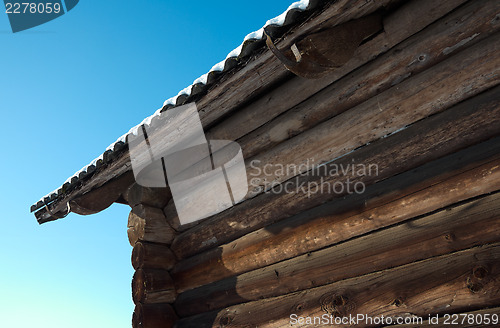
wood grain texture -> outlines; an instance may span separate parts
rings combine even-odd
[[[327,203],[241,237],[229,243],[179,262],[172,271],[177,287],[180,292],[259,268],[325,247],[416,216],[425,214],[455,203],[500,189],[500,140],[498,137],[426,164],[420,167],[375,184],[360,195],[355,194]]]
[[[209,89],[206,95],[197,104],[203,126],[205,130],[214,125],[224,116],[235,110],[244,103],[259,95],[291,75],[273,55],[269,50],[255,56],[240,69],[227,74],[223,79]],[[351,19],[362,17],[377,10],[385,5],[400,2],[399,0],[366,1],[362,0],[342,0],[334,2],[314,18],[298,26],[280,40],[280,46],[289,46],[296,37],[319,29],[327,21],[331,24],[332,20],[338,24],[345,22]],[[91,190],[98,188],[107,182],[131,170],[130,156],[128,151],[116,154],[117,158],[98,169],[91,179],[87,180],[80,186],[66,193],[49,206],[53,213],[65,213],[69,201]],[[45,209],[34,213],[41,224],[50,221],[54,218],[48,218]],[[246,86],[234,88],[235,85]]]
[[[127,191],[126,195],[126,199],[129,205],[129,206],[133,207],[141,204],[152,207],[161,209],[165,207],[169,200],[173,198],[170,189],[171,188],[154,188],[144,187],[134,182]]]
[[[172,328],[174,324],[177,319],[177,316],[174,311],[170,304],[166,303],[154,304],[144,304],[138,303],[135,307],[132,320],[132,328]]]
[[[140,241],[135,243],[132,253],[131,260],[133,268],[137,270],[141,268],[145,268],[169,270],[173,267],[176,262],[175,256],[171,251],[167,245],[161,244],[151,243]]]
[[[270,86],[286,77],[286,70],[280,66],[279,61],[272,56],[270,52],[265,52],[249,63],[242,69],[229,76],[211,89],[204,98],[197,103],[203,124],[206,129],[218,122],[221,117],[236,109],[242,104],[262,93]],[[327,21],[331,24],[333,20],[338,24],[372,13],[384,6],[391,6],[402,1],[336,1],[313,20],[301,25],[288,36],[284,36],[281,46],[289,46],[293,40],[303,34],[318,30]],[[403,29],[397,27],[397,18],[392,24],[390,19],[385,24],[385,28],[393,33],[384,45],[385,51],[423,28],[458,6],[466,0],[454,0],[442,1],[444,5],[433,6],[434,1],[424,0],[418,2],[414,1],[405,7],[406,20],[412,16],[414,20],[408,21],[407,28]],[[80,187],[69,192],[49,206],[53,213],[64,212],[67,202],[90,190],[97,188],[108,181],[130,170],[130,160],[128,150],[116,155],[117,159],[101,168],[87,181]],[[40,223],[51,220],[40,212],[36,214]],[[421,12],[423,7],[426,11],[426,15],[419,15],[417,20],[409,13]],[[336,77],[325,82],[324,87],[340,77]],[[241,85],[246,87],[231,88],[227,86]],[[240,93],[235,96],[227,91]],[[313,93],[319,91],[322,87],[318,89],[314,88]],[[377,55],[372,54],[370,60]],[[373,49],[364,49],[369,52]],[[431,4],[429,8],[427,2]]]
[[[134,246],[136,242],[141,241],[160,243],[170,245],[174,238],[176,233],[174,229],[169,225],[161,209],[159,209],[147,206],[141,204],[134,207],[129,215],[128,222],[128,235],[131,246]]]
[[[266,99],[249,110],[249,115],[255,115],[260,121],[272,113],[289,108],[297,103],[298,99],[308,99],[238,140],[247,161],[247,169],[250,173],[255,170],[250,163],[255,160],[267,164],[260,156],[254,156],[317,125],[325,120],[341,113],[373,97],[377,97],[375,101],[367,102],[366,106],[386,108],[384,104],[386,97],[378,98],[380,93],[412,76],[429,68],[468,46],[494,33],[500,25],[490,23],[500,9],[499,3],[489,1],[479,1],[470,3],[406,40],[387,53],[347,75],[311,97],[311,90],[306,81],[298,84],[287,83],[272,91]],[[382,37],[366,44],[366,48],[362,53],[366,55],[385,51],[394,45]],[[247,115],[242,119],[230,118],[231,121],[223,131],[227,133],[240,133],[243,128],[233,128],[238,124],[244,124],[246,129],[254,119]],[[174,222],[179,222],[173,202],[164,209],[176,230],[184,231],[194,226],[200,222],[183,227]],[[422,3],[431,12],[443,14],[452,4],[448,2],[433,2]],[[408,18],[413,27],[413,22],[409,17],[408,8],[404,7],[393,14],[392,24],[402,24],[400,19]],[[342,74],[350,71],[371,59],[368,55],[354,66],[341,68]],[[208,131],[210,138],[236,138],[240,135],[222,135]],[[354,148],[345,149],[339,148],[337,155]],[[407,7],[416,10],[410,2]],[[452,47],[454,51],[444,51]],[[392,92],[398,93],[396,86]],[[345,129],[339,129],[340,134]],[[288,97],[281,97],[286,93]],[[274,152],[267,156],[274,156]],[[397,37],[392,41],[401,39]],[[415,16],[413,20],[419,19]]]
[[[174,287],[173,281],[168,271],[159,269],[138,269],[134,274],[132,282],[132,298],[135,304],[141,303],[145,304],[158,303],[172,303],[175,301],[177,294]]]
[[[336,115],[341,113],[369,99],[412,76],[429,68],[445,59],[493,33],[500,28],[500,24],[491,23],[500,10],[499,2],[489,1],[473,1],[464,6],[404,41],[394,46],[381,38],[366,44],[367,49],[363,49],[363,54],[383,52],[389,46],[391,50],[355,70],[351,67],[340,69],[351,72],[299,104],[291,98],[309,97],[310,93],[306,83],[292,85],[292,81],[272,91],[276,103],[268,106],[257,106],[271,112],[277,108],[292,108],[238,140],[246,158],[251,158],[259,153],[301,133]],[[407,16],[402,9],[391,16],[402,20]],[[291,94],[279,102],[279,95],[284,93]],[[436,1],[432,4],[444,6],[449,3]],[[418,17],[408,18],[411,23]],[[386,38],[393,34],[386,31]],[[373,45],[377,41],[377,46]]]
[[[318,251],[309,253],[260,269],[180,294],[174,306],[180,316],[187,316],[223,308],[235,304],[283,295],[386,269],[484,244],[500,242],[500,192],[490,196],[446,209],[420,219],[410,220],[398,225]],[[377,228],[385,226],[380,221],[382,212],[388,217],[402,215],[396,210],[389,211],[379,208],[374,212],[367,212],[364,219],[356,218],[340,221],[332,221],[330,226],[325,228],[339,235],[351,236],[357,225],[363,224],[365,220],[370,220]],[[405,216],[414,214],[404,206]],[[309,239],[316,239],[316,235],[311,231]],[[342,229],[343,225],[353,227],[352,229]]]
[[[428,137],[403,156],[407,166],[386,159],[400,159],[405,150],[403,145],[388,144],[383,150],[373,145],[365,147],[330,163],[325,167],[344,166],[350,163],[378,164],[379,177],[366,176],[362,178],[367,186],[389,176],[388,172],[399,173],[398,167],[404,171],[416,167],[408,164],[413,161],[420,163],[440,157],[446,154],[439,154],[439,144],[444,145],[448,141],[460,148],[471,145],[472,135],[489,131],[491,137],[498,131],[497,120],[492,113],[498,110],[493,108],[482,111],[484,117],[479,119],[483,123],[470,123],[462,129],[468,133],[456,130],[453,125],[462,125],[462,122],[442,123],[433,120],[438,116],[445,122],[461,115],[470,115],[468,119],[474,120],[475,112],[470,112],[470,108],[481,107],[478,103],[491,96],[483,95],[457,105],[452,114],[446,112],[447,104],[451,105],[485,88],[495,86],[500,78],[500,74],[495,73],[499,68],[492,59],[500,54],[496,49],[500,43],[498,35],[479,43],[476,47],[468,49],[453,59],[452,63],[464,68],[463,70],[444,62],[442,73],[448,77],[441,79],[435,70],[435,75],[413,81],[424,85],[414,84],[417,89],[424,88],[412,95],[408,95],[409,90],[400,88],[391,93],[387,98],[386,110],[380,111],[378,106],[372,107],[367,106],[358,111],[353,110],[346,112],[344,117],[339,116],[330,124],[324,124],[272,149],[272,153],[279,157],[279,162],[271,154],[261,163],[299,163],[309,158],[335,158],[335,152],[342,148],[354,149],[389,133],[405,128],[428,115],[444,111],[443,115],[439,114],[433,116],[420,130],[429,133]],[[324,194],[313,197],[306,197],[305,193],[272,193],[261,194],[207,220],[176,237],[171,248],[179,259],[187,257],[237,238],[256,229],[343,195]],[[294,186],[300,186],[313,180],[321,186],[328,178],[319,179],[312,174],[291,179],[291,190],[295,190]],[[485,55],[484,51],[489,54],[482,59],[477,58],[474,72],[467,71],[464,65],[471,63],[472,58]],[[408,140],[419,140],[420,132],[415,132]],[[392,140],[390,136],[380,139],[379,145]],[[393,135],[406,136],[408,128]],[[479,131],[469,124],[484,126],[483,130]],[[378,149],[367,158],[365,154],[371,149]],[[428,150],[417,149],[430,142]],[[450,140],[448,136],[456,132],[456,140]],[[350,182],[355,183],[358,177],[350,177]],[[449,124],[449,133],[441,129]],[[448,69],[456,70],[456,74],[450,75]],[[484,108],[496,107],[491,103]],[[284,177],[277,177],[276,180],[282,181]],[[347,131],[357,131],[354,135]],[[435,78],[435,84],[429,84]],[[494,95],[490,91],[486,95]]]
[[[474,308],[481,308],[498,305],[500,301],[500,288],[498,282],[500,278],[500,247],[498,243],[461,251],[366,275],[341,281],[327,285],[281,296],[232,306],[218,312],[207,313],[179,320],[176,324],[177,328],[195,327],[199,328],[224,326],[225,327],[290,327],[290,315],[307,316],[312,317],[327,314],[337,317],[361,314],[373,317],[382,315],[392,317],[414,315],[423,317],[429,314],[439,314],[464,311]],[[360,323],[355,327],[366,327],[371,325]],[[310,325],[296,324],[295,327],[310,327]]]

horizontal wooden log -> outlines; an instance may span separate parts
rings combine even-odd
[[[162,209],[164,208],[170,199],[172,199],[172,195],[169,188],[154,188],[144,187],[134,182],[127,191],[126,199],[129,205],[129,206],[133,207],[141,204],[152,207]]]
[[[141,241],[161,243],[170,245],[175,235],[175,231],[168,223],[161,209],[145,206],[141,204],[134,207],[129,215],[128,222],[128,235],[130,244],[134,246],[136,242]]]
[[[135,304],[141,303],[145,304],[158,303],[173,303],[175,300],[177,295],[174,286],[173,281],[168,271],[159,269],[138,269],[134,274],[132,282],[132,292],[133,300]]]
[[[500,307],[496,307],[492,308],[484,309],[481,310],[469,312],[453,314],[449,314],[449,316],[439,316],[437,322],[433,319],[431,323],[429,320],[423,320],[423,323],[418,323],[418,328],[435,328],[459,326],[461,328],[475,328],[490,327],[494,325],[500,324],[500,319],[496,320],[495,318],[500,318]],[[385,326],[387,328],[415,328],[415,324],[402,324],[398,325]],[[458,319],[455,324],[453,323],[455,315],[459,318]],[[494,314],[498,317],[493,318]]]
[[[267,90],[269,85],[274,84],[289,75],[270,51],[256,57],[257,59],[246,64],[244,68],[223,79],[215,86],[210,89],[206,97],[197,103],[204,128],[208,129],[230,111],[236,110],[243,103]],[[356,18],[362,17],[379,9],[385,5],[389,7],[401,1],[349,1],[345,0],[335,2],[322,12],[319,17],[299,26],[290,37],[284,37],[280,45],[289,46],[296,37],[319,28],[326,21],[340,23]],[[447,0],[445,8],[429,10],[432,6],[425,5],[423,0],[406,8],[407,18],[419,16],[417,20],[406,20],[406,29],[395,28],[398,24],[394,22],[392,30],[402,32],[387,39],[388,43],[384,45],[384,51],[390,49],[392,45],[396,44],[417,32],[466,0]],[[130,161],[129,154],[125,151],[114,161],[95,174],[88,182],[68,193],[49,206],[52,213],[64,212],[68,201],[90,190],[98,187],[112,179],[130,171]],[[40,223],[51,221],[43,210],[36,214]],[[425,15],[411,15],[410,13],[420,12],[419,8],[424,8]],[[237,90],[241,92],[237,96],[227,93],[228,90]],[[241,83],[246,87],[228,88]],[[386,21],[385,28],[389,28],[390,24]],[[276,74],[273,73],[277,68],[280,73]],[[273,61],[269,66],[267,61]],[[250,85],[257,87],[257,89],[253,89]],[[331,84],[328,80],[325,85]]]
[[[307,254],[212,284],[180,294],[174,306],[180,316],[187,316],[219,309],[235,304],[283,295],[386,269],[484,244],[500,242],[500,192],[490,196],[447,209],[423,218],[407,221],[394,227],[375,232],[367,236],[355,239],[318,251]],[[361,221],[358,217],[352,220],[332,221],[328,230],[335,231],[339,235],[350,235],[342,226],[355,227]],[[378,225],[379,213],[386,210],[379,208],[373,213],[365,213]],[[402,216],[393,207],[386,216]],[[412,209],[405,206],[404,211],[413,216]],[[317,236],[312,232],[308,235],[314,240]],[[500,190],[500,178],[498,184]]]
[[[145,242],[137,242],[134,246],[131,259],[133,268],[136,270],[141,268],[170,270],[176,262],[175,256],[171,251],[167,245],[161,244],[157,244]]]
[[[276,106],[290,106],[291,109],[241,138],[238,142],[242,147],[245,158],[251,158],[259,153],[301,133],[336,115],[357,105],[412,76],[421,72],[450,56],[499,30],[500,24],[491,24],[491,22],[500,11],[500,3],[493,1],[473,1],[464,6],[396,46],[386,53],[335,82],[293,108],[290,97],[283,98],[277,95],[281,92],[296,97],[305,91],[303,85],[291,87],[291,82],[275,91]],[[450,1],[428,1],[421,9],[422,2],[414,1],[407,5],[417,4],[421,10],[430,5],[435,6],[435,10],[441,13],[440,8],[447,11]],[[389,17],[400,20],[409,19],[407,23],[399,23],[398,29],[405,31],[406,24],[412,24],[419,16],[412,16],[398,11]],[[380,41],[377,48],[370,44],[368,54],[380,52],[389,43]],[[386,31],[387,37],[391,37],[393,32]]]
[[[120,198],[122,195],[134,181],[134,175],[130,172],[118,178],[108,182],[102,186],[79,197],[74,199],[70,203],[70,207],[72,212],[82,215],[88,215],[98,213],[107,208]]]
[[[177,320],[177,316],[170,304],[166,303],[154,304],[144,304],[138,303],[135,307],[132,320],[132,328],[172,328]]]
[[[291,316],[313,317],[325,314],[331,315],[335,318],[362,315],[374,317],[384,316],[393,318],[411,315],[425,317],[431,314],[439,314],[464,311],[498,305],[500,301],[499,287],[497,282],[500,277],[500,244],[493,244],[466,250],[358,277],[311,289],[277,297],[232,306],[222,310],[181,319],[176,324],[177,328],[196,327],[216,327],[222,324],[225,327],[289,327],[291,323]],[[296,322],[293,327],[310,327],[313,325]],[[362,322],[357,322],[356,327],[373,326]]]
[[[500,59],[500,35],[494,35],[427,70],[402,82],[359,105],[297,136],[286,141],[246,162],[250,188],[249,196],[257,195],[277,184],[293,178],[299,174],[307,172],[310,168],[324,163],[400,130],[426,117],[440,112],[462,101],[496,85],[500,82],[500,67],[496,64]],[[297,168],[297,170],[279,170],[280,165]],[[334,106],[335,101],[329,105]]]
[[[375,229],[397,223],[415,216],[422,215],[463,200],[479,196],[500,189],[500,136],[488,141],[426,164],[414,170],[409,171],[371,186],[361,195],[355,194],[317,207],[248,234],[216,249],[212,249],[178,263],[172,272],[180,292],[301,255],[371,231]]]
[[[319,185],[331,183],[354,184],[359,181],[368,186],[376,182],[411,169],[430,161],[494,136],[500,131],[498,119],[494,116],[500,109],[494,100],[498,95],[498,87],[493,90],[462,103],[449,110],[431,117],[423,124],[419,122],[402,131],[356,151],[326,165],[323,172],[340,167],[348,167],[353,163],[376,164],[378,169],[377,175],[361,176],[353,176],[349,173],[341,176],[316,176],[312,174],[298,177],[289,183],[291,188],[285,188],[296,192],[275,192],[265,193],[244,202],[207,220],[176,237],[171,248],[178,259],[182,259],[218,245],[226,243],[257,229],[344,195],[347,188],[344,188],[344,193],[316,193],[313,198],[308,192],[303,192],[296,186],[301,186],[307,189],[313,180],[317,191]],[[404,105],[410,115],[414,114],[415,107]],[[436,101],[440,102],[439,107],[443,106],[444,100],[439,92]],[[354,118],[355,122],[363,122],[363,113],[360,117]],[[386,117],[376,124],[384,124],[385,120],[397,120]],[[484,73],[494,79],[492,72]],[[368,127],[375,127],[365,120]],[[304,148],[310,144],[305,142]],[[458,125],[463,130],[457,129]],[[482,49],[482,45],[476,49]],[[456,96],[446,95],[452,98]]]
[[[248,61],[243,68],[228,76],[211,89],[204,97],[197,102],[200,113],[201,120],[205,129],[209,128],[223,117],[244,105],[250,99],[254,99],[271,88],[278,82],[286,79],[291,75],[277,58],[270,51],[266,51],[259,56]],[[397,1],[384,0],[380,1],[341,0],[333,3],[325,8],[320,14],[295,28],[292,33],[283,36],[279,41],[278,47],[283,48],[290,47],[296,38],[303,36],[321,29],[325,25],[338,25],[353,19],[362,17],[374,12]],[[235,87],[241,85],[245,88]]]
[[[173,227],[175,231],[181,232],[185,231],[195,226],[200,222],[196,221],[191,223],[185,224],[181,224],[179,218],[173,199],[172,198],[164,208],[163,210],[168,223]]]
[[[402,43],[390,52],[357,70],[329,86],[322,91],[267,124],[238,140],[243,150],[245,158],[249,159],[263,150],[269,148],[310,128],[333,116],[361,103],[407,78],[432,66],[466,46],[486,37],[495,31],[489,22],[494,15],[495,6],[493,2],[486,5],[484,1],[466,7]],[[208,133],[210,139],[235,139],[241,136],[242,128],[233,128],[238,124],[244,124],[246,128],[251,127],[253,122],[251,115],[261,120],[275,111],[281,112],[290,108],[317,91],[317,83],[323,86],[322,82],[298,81],[292,80],[274,91],[248,108],[244,118],[232,117],[224,130],[216,126],[213,131]],[[423,9],[433,14],[424,16],[430,19],[438,14],[443,15],[454,6],[458,6],[459,1],[438,2],[434,1],[420,1],[418,7],[411,3],[394,13],[389,20],[397,21],[402,26],[401,19],[413,29],[421,24],[420,17],[409,15]],[[371,42],[365,45],[363,58],[356,61],[354,66],[346,65],[335,73],[338,78],[369,61],[377,54],[384,52],[402,40],[402,34],[413,34],[408,30],[394,27],[398,23],[394,22],[387,27],[391,34],[390,41],[387,35],[376,40],[375,45]],[[178,221],[172,202],[166,209],[173,221]],[[463,43],[462,47],[455,47],[454,52],[444,52],[444,50],[460,42]],[[194,225],[179,227],[179,231],[185,231]],[[470,42],[464,43],[463,39],[475,35]],[[247,172],[254,172],[250,163],[247,167]],[[460,24],[454,24],[458,20],[462,20]],[[290,95],[284,98],[283,94]],[[250,177],[250,182],[255,177]]]
[[[411,1],[389,15],[384,21],[384,30],[386,31],[360,47],[355,56],[347,63],[324,78],[316,80],[307,80],[300,78],[295,78],[285,82],[269,93],[242,108],[212,129],[207,134],[210,139],[223,139],[236,140],[265,124],[282,113],[302,102],[306,99],[370,61],[382,53],[386,52],[400,42],[411,36],[446,14],[464,2],[463,0],[443,1]],[[425,12],[425,15],[419,15],[419,12]],[[357,17],[366,16],[360,13]],[[284,93],[288,97],[282,97]]]

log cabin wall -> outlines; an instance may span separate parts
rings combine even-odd
[[[207,138],[236,140],[242,146],[250,188],[246,199],[232,208],[195,224],[180,226],[169,189],[150,189],[133,184],[124,197],[132,208],[127,226],[135,271],[131,288],[136,308],[133,317],[133,327],[290,327],[292,314],[312,318],[327,314],[335,318],[359,315],[398,317],[441,315],[446,313],[499,314],[500,298],[500,91],[500,2],[492,0],[367,1],[334,1],[304,26],[328,20],[336,25],[376,12],[383,12],[383,30],[373,32],[346,63],[316,80],[289,74],[280,61],[268,50],[232,76],[220,82],[197,103],[205,115]],[[264,170],[270,168],[291,167],[298,170]],[[311,169],[310,163],[323,164],[322,169]],[[370,323],[358,323],[358,327],[378,326]]]

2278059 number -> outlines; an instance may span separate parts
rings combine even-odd
[[[53,13],[57,14],[61,12],[61,4],[57,3],[28,3],[25,2],[21,3],[5,3],[6,9],[6,13],[9,14],[49,14]]]
[[[484,314],[444,314],[444,318],[443,323],[445,325],[457,325],[470,324],[489,325],[491,324],[496,325],[500,322],[498,314],[489,314]]]

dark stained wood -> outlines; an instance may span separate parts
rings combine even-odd
[[[262,93],[278,82],[286,78],[290,74],[272,54],[270,51],[261,54],[250,61],[242,68],[227,76],[224,80],[219,82],[210,89],[206,96],[197,103],[203,125],[206,130],[218,121],[221,117],[238,108],[241,104]],[[318,30],[326,21],[342,23],[352,19],[362,17],[396,1],[392,0],[375,1],[355,0],[343,0],[335,2],[313,19],[297,27],[288,36],[284,36],[280,42],[280,46],[289,46],[300,35]],[[93,189],[98,188],[112,179],[130,171],[130,157],[128,151],[123,151],[109,164],[101,166],[93,176],[81,186],[67,193],[61,198],[49,206],[52,213],[66,213],[67,203],[73,199]],[[39,224],[57,219],[51,216],[43,209],[35,213]],[[236,88],[232,86],[245,84],[246,88]]]
[[[278,81],[285,79],[288,73],[281,63],[270,51],[266,51],[256,58],[246,63],[244,67],[210,89],[206,96],[197,103],[204,128],[208,128],[222,117],[227,115],[250,99],[261,95]],[[368,15],[394,2],[402,2],[385,0],[379,1],[349,0],[341,0],[333,3],[317,16],[294,29],[279,41],[278,47],[283,48],[290,47],[298,37],[318,31],[325,25],[335,25]],[[235,85],[245,85],[245,88],[234,88]]]
[[[297,186],[310,185],[311,181],[315,181],[315,187],[324,183],[347,183],[348,179],[353,184],[360,180],[367,186],[451,153],[497,135],[500,131],[500,107],[496,100],[499,96],[499,88],[497,87],[490,91],[461,103],[453,108],[428,118],[424,123],[418,122],[404,130],[345,156],[326,165],[327,168],[346,166],[350,163],[378,164],[378,176],[353,176],[349,175],[340,176],[317,176],[313,174],[299,177],[292,182],[292,191]],[[171,248],[178,259],[186,258],[202,251],[228,242],[255,230],[343,195],[342,193],[319,193],[310,198],[305,192],[277,193],[265,193],[244,202],[203,222],[176,237]],[[487,75],[492,76],[490,71]],[[360,119],[355,117],[356,122]]]
[[[179,292],[259,268],[325,247],[413,217],[425,214],[455,203],[500,189],[500,137],[488,141],[426,164],[414,170],[409,171],[378,183],[370,187],[361,195],[353,195],[327,203],[248,234],[218,248],[212,249],[178,263],[172,271]]]
[[[309,163],[309,168],[301,169],[304,173],[313,165],[323,164],[365,145],[391,134],[426,117],[440,112],[460,102],[500,83],[500,68],[497,64],[500,60],[500,36],[494,35],[427,70],[396,85],[359,105],[292,138],[267,151],[247,160],[247,171],[250,188],[248,198],[256,195],[276,184],[286,181],[297,175],[296,170],[264,170],[265,166],[275,168],[283,164],[296,167]]]
[[[91,191],[77,198],[73,199],[70,203],[71,211],[77,214],[84,215],[88,215],[97,213],[105,209],[119,199],[121,195],[125,192],[134,181],[134,175],[130,172],[123,175],[118,178],[108,182],[99,188]]]
[[[145,304],[156,303],[173,303],[175,300],[177,295],[174,286],[173,281],[168,271],[159,269],[138,269],[133,276],[132,285],[132,297],[135,304],[141,303]]]
[[[147,206],[141,204],[134,207],[129,215],[128,222],[128,231],[129,241],[132,246],[134,246],[136,242],[141,241],[160,243],[170,245],[176,233],[174,229],[169,225],[161,209],[159,209]]]
[[[384,20],[384,29],[389,32],[379,35],[359,48],[354,57],[346,64],[325,77],[317,80],[309,80],[301,78],[294,78],[279,85],[270,92],[258,98],[220,122],[213,128],[208,131],[207,135],[209,139],[220,139],[237,140],[248,133],[302,102],[326,87],[346,76],[351,72],[389,50],[396,45],[424,28],[464,2],[464,0],[443,1],[421,0],[410,2],[397,10]],[[427,15],[409,15],[408,12],[414,12],[416,7],[420,7],[419,12],[422,10],[427,11]],[[365,16],[358,7],[355,12],[360,13],[353,18]],[[260,83],[264,75],[260,74],[257,84]],[[245,90],[249,85],[245,83]],[[368,4],[373,5],[374,1]],[[406,28],[401,28],[402,24]],[[262,57],[266,56],[265,52]]]
[[[461,251],[366,275],[341,281],[327,285],[273,298],[235,305],[217,312],[211,312],[179,320],[176,324],[177,328],[196,327],[218,327],[221,323],[225,327],[290,327],[290,315],[307,316],[313,317],[328,314],[338,317],[361,314],[373,317],[382,315],[391,317],[404,316],[410,314],[425,317],[429,315],[465,311],[475,308],[483,308],[500,304],[500,288],[497,282],[500,277],[500,247],[498,243]],[[366,327],[366,324],[358,323],[355,327]],[[293,327],[311,327],[306,325],[297,324]]]
[[[312,33],[295,42],[287,52],[283,52],[275,46],[270,36],[266,34],[266,42],[269,48],[284,65],[288,70],[301,77],[314,79],[322,77],[328,74],[333,70],[342,66],[351,59],[363,40],[383,30],[382,17],[381,13],[376,13],[335,26],[324,26],[320,31]]]
[[[177,231],[180,232],[185,231],[195,226],[200,222],[196,221],[191,223],[185,224],[181,224],[178,216],[174,201],[171,199],[165,207],[164,209],[164,213],[168,223]]]
[[[268,143],[277,146],[246,160],[248,183],[251,188],[247,197],[253,197],[274,184],[281,183],[296,176],[296,172],[292,170],[282,173],[270,174],[262,168],[286,164],[297,167],[306,163],[309,167],[329,161],[396,131],[418,120],[443,110],[498,83],[500,78],[495,73],[498,69],[495,58],[500,59],[497,36],[491,41],[485,40],[481,43],[443,62],[442,51],[462,39],[462,35],[452,42],[446,36],[449,32],[444,32],[450,24],[466,14],[469,19],[467,28],[478,25],[479,29],[471,29],[473,33],[481,35],[481,30],[487,30],[490,20],[484,21],[484,14],[490,13],[493,8],[487,7],[483,12],[481,7],[470,8],[466,7],[448,20],[425,34],[425,39],[417,38],[407,42],[420,45],[401,52],[394,60],[389,57],[377,61],[377,65],[364,68],[359,74],[353,74],[347,82],[315,97],[298,107],[298,111],[291,112],[292,117],[281,119],[265,128],[270,134],[262,140],[255,134],[244,140],[260,149]],[[442,62],[436,66],[404,81],[373,97],[345,95],[354,86],[367,85],[362,87],[359,94],[375,95],[380,84],[385,84],[387,88],[396,80],[400,80],[402,74],[413,74],[426,67],[431,66],[437,62]],[[279,141],[303,131],[302,128],[312,127],[327,116],[347,110],[351,106],[365,97],[369,99],[353,108],[315,127],[279,144]],[[435,44],[436,34],[442,42],[431,51],[426,50],[429,44]],[[391,79],[387,79],[384,72],[393,70],[396,65],[400,70],[395,69]],[[415,71],[404,69],[408,66],[414,66]],[[345,104],[339,104],[339,98],[345,99]],[[417,60],[425,52],[424,61]],[[429,65],[421,64],[429,58]],[[477,15],[470,15],[470,10],[475,11]],[[172,221],[178,221],[177,217],[173,215]],[[290,125],[297,127],[296,132]],[[483,24],[477,24],[479,18]],[[255,143],[255,139],[264,141]],[[349,131],[357,131],[354,135]],[[448,95],[443,99],[442,94]]]
[[[126,197],[129,205],[132,207],[142,204],[148,206],[156,208],[163,209],[172,197],[171,193],[170,188],[154,188],[144,187],[134,182],[127,191],[127,195]]]
[[[394,227],[382,230],[318,251],[310,253],[206,286],[180,294],[176,301],[175,306],[178,314],[183,317],[214,310],[247,301],[251,301],[283,295],[386,269],[484,244],[500,242],[500,192],[490,196],[447,209],[423,218],[407,221]],[[329,229],[339,235],[352,236],[353,231],[362,221],[373,220],[372,226],[385,226],[379,223],[381,208],[374,212],[365,213],[365,219],[353,218],[353,220],[332,221]],[[405,207],[405,214],[412,215],[411,209]],[[394,209],[386,215],[397,216]],[[308,234],[314,240],[317,236],[312,232]],[[280,252],[280,248],[274,248],[273,252]],[[351,229],[342,229],[349,225]],[[500,189],[500,178],[498,182]]]
[[[282,68],[279,61],[272,56],[270,52],[266,52],[247,64],[244,68],[236,72],[229,78],[215,86],[198,104],[204,127],[207,128],[216,122],[222,116],[238,107],[249,99],[263,92],[262,87],[275,84],[286,76],[286,70]],[[284,46],[290,45],[294,38],[320,28],[325,21],[335,21],[339,24],[354,18],[358,18],[373,12],[382,7],[398,1],[379,1],[375,2],[357,1],[345,1],[336,1],[321,14],[313,20],[300,26],[292,33],[293,37],[285,37],[279,45]],[[409,6],[404,7],[407,12],[418,12],[427,10],[426,15],[419,15],[418,20],[406,21],[408,29],[397,28],[394,22],[392,30],[398,32],[388,39],[388,43],[384,45],[385,50],[420,30],[460,4],[466,0],[442,1],[444,6],[428,6],[427,2],[436,4],[436,1],[411,1]],[[128,151],[124,151],[111,163],[100,168],[92,178],[81,186],[70,192],[49,206],[53,213],[65,212],[67,202],[76,197],[88,191],[99,187],[108,181],[130,170],[130,161]],[[44,211],[40,211],[35,214],[40,223],[54,220]],[[385,28],[391,30],[391,24],[388,20],[385,24]],[[229,88],[229,86],[242,84],[246,87]],[[235,92],[235,90],[242,93],[235,95],[227,91]],[[311,94],[320,90],[321,86],[314,89]],[[333,82],[330,80],[325,82],[325,86]],[[297,92],[290,92],[287,94],[292,95]],[[368,48],[364,50],[372,50]]]
[[[177,316],[172,308],[170,304],[166,303],[156,304],[144,304],[138,303],[135,307],[132,320],[132,328],[172,328],[174,324],[177,319]]]
[[[158,269],[169,270],[173,267],[176,262],[175,256],[174,255],[167,245],[144,242],[137,242],[134,246],[131,259],[133,268],[137,270],[141,268],[151,268]]]
[[[286,85],[279,87],[270,94],[276,95],[269,98],[276,99],[270,107],[258,106],[269,110],[275,110],[276,106],[291,109],[238,140],[246,158],[251,158],[259,153],[309,129],[322,122],[357,105],[412,76],[440,62],[446,58],[499,30],[499,24],[492,26],[491,22],[500,10],[500,5],[494,1],[473,1],[399,44],[386,53],[335,82],[308,99],[297,105],[290,98],[299,96],[307,85],[301,84],[291,85],[291,81]],[[364,49],[364,54],[378,53],[388,44],[380,41],[377,49],[370,44],[371,49]],[[393,16],[398,19],[403,19],[407,14],[396,12]],[[433,1],[434,5],[445,6],[449,2]],[[407,21],[414,23],[418,16],[410,16]],[[280,97],[280,93],[285,93],[291,95],[285,98]],[[387,32],[388,36],[393,34]]]

